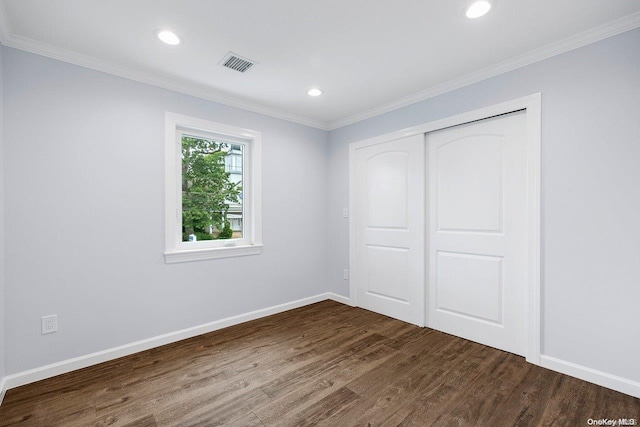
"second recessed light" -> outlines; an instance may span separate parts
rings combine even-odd
[[[467,18],[472,19],[478,18],[488,13],[491,8],[491,4],[487,1],[483,0],[474,2],[470,5],[466,12]]]
[[[309,96],[315,97],[319,96],[323,93],[322,90],[315,88],[311,88],[313,89],[309,89],[307,93],[308,93]]]
[[[171,31],[167,30],[157,30],[156,32],[156,36],[163,42],[170,45],[176,45],[180,44],[181,41],[178,35]]]

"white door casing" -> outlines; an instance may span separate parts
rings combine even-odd
[[[432,328],[520,355],[526,355],[527,319],[527,203],[526,114],[522,111],[437,131],[427,134],[429,180],[429,285],[427,325]]]
[[[351,273],[351,279],[358,282],[355,298],[358,306],[424,327],[425,294],[424,209],[424,164],[425,160],[424,135],[414,135],[399,139],[358,149],[355,153],[355,205],[352,211],[355,227],[355,268]]]

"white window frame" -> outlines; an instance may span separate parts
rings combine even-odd
[[[261,254],[262,249],[261,172],[261,133],[255,131],[197,118],[166,112],[165,119],[165,263],[174,263]],[[217,240],[190,242],[182,242],[182,145],[181,136],[184,133],[243,145],[243,237],[239,239]]]

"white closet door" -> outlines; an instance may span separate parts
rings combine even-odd
[[[427,134],[429,165],[429,286],[427,323],[429,327],[520,355],[526,355],[527,230],[526,165],[526,117],[524,111],[458,126]]]
[[[424,249],[425,229],[425,211],[424,207],[425,191],[425,154],[424,135],[421,134],[357,149],[355,155],[355,186],[352,190],[355,196],[354,222],[355,226],[355,267],[351,273],[351,280],[355,282],[355,300],[357,306],[424,327],[425,301],[425,253]]]

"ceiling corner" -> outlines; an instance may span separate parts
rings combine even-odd
[[[7,18],[5,9],[4,5],[4,1],[0,1],[0,43],[6,45],[9,41],[12,35],[12,31]]]

